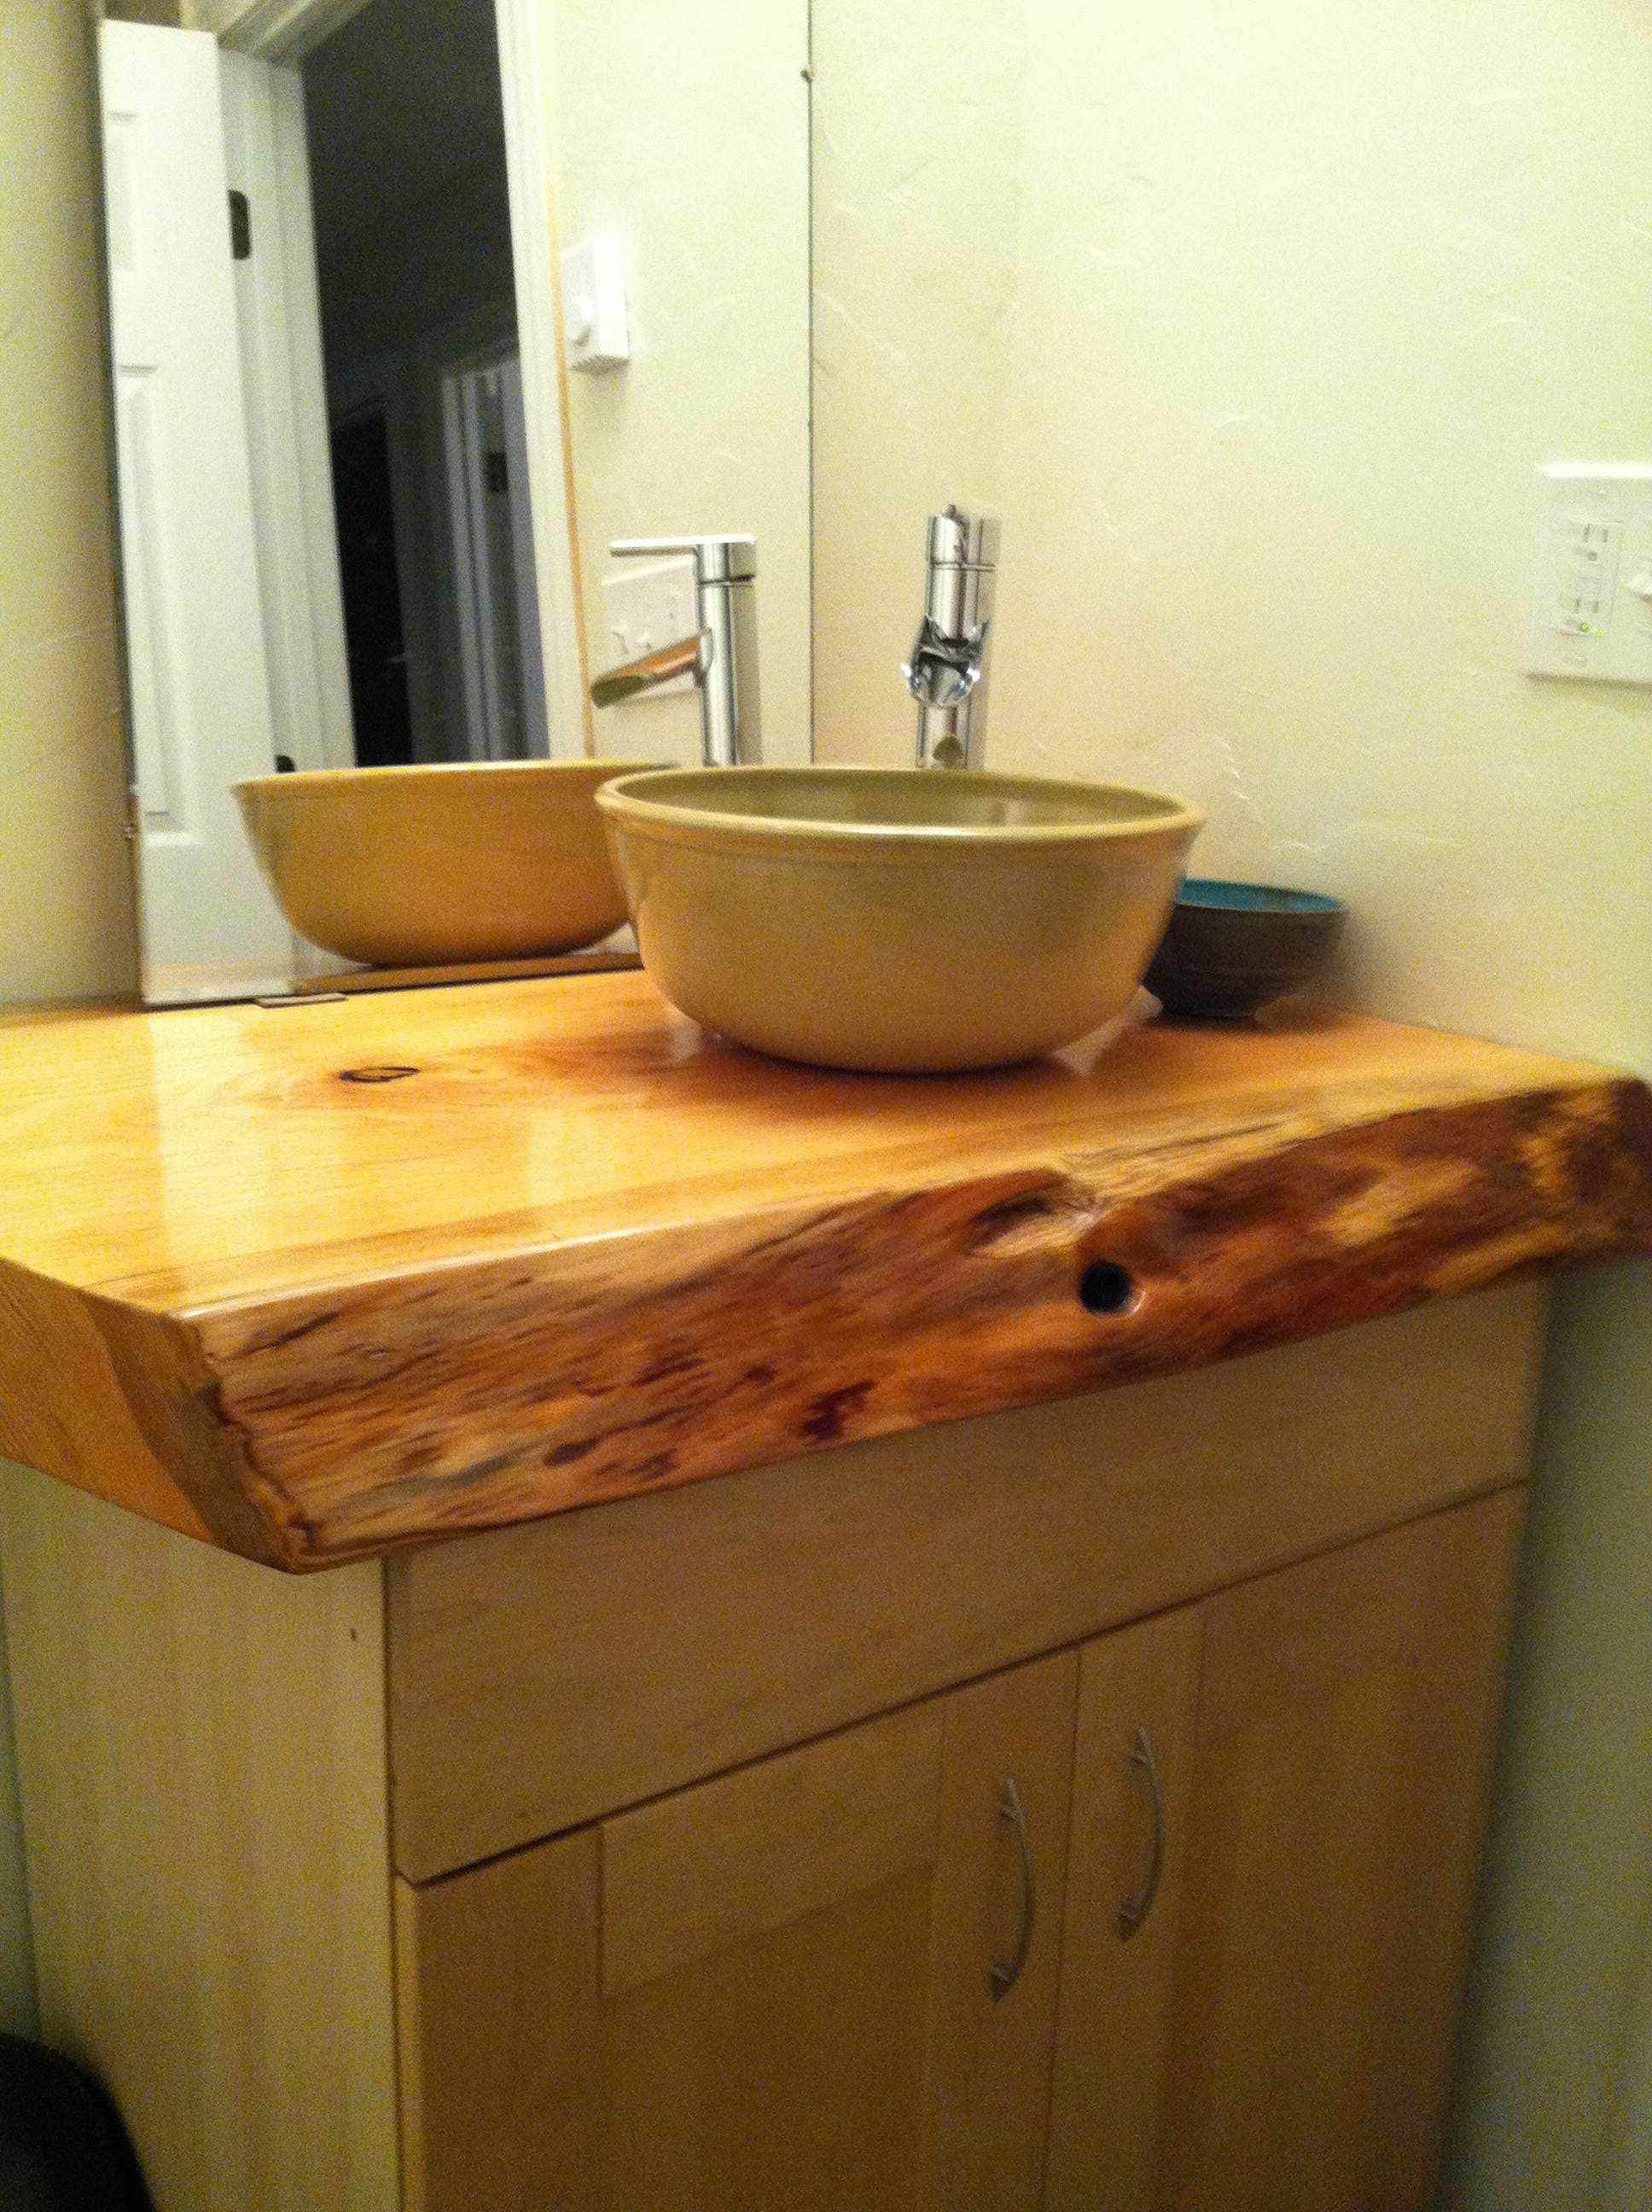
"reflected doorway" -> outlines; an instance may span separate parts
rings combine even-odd
[[[331,442],[349,695],[356,763],[360,766],[409,764],[414,758],[386,421],[383,409],[367,409],[332,425]]]
[[[302,73],[320,325],[357,764],[544,757],[550,753],[528,479],[495,0],[374,0],[305,58]]]

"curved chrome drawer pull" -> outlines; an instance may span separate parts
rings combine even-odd
[[[988,1977],[994,2002],[1003,1998],[1017,1984],[1026,1965],[1033,1938],[1036,1905],[1034,1868],[1026,1810],[1015,1780],[1009,1777],[1004,1784],[999,1808],[999,1818],[1010,1826],[1017,1843],[1022,1884],[1022,1906],[1020,1924],[1014,1953],[1010,1960],[993,1962]]]
[[[1145,1788],[1152,1820],[1149,1864],[1142,1888],[1120,1905],[1117,1927],[1121,1940],[1128,1940],[1141,1928],[1153,1905],[1162,1876],[1164,1845],[1164,1810],[1163,1791],[1146,1730],[1139,1729],[1127,1758],[1129,1766]]]

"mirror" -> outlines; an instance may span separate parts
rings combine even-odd
[[[275,11],[245,0],[195,0],[192,29],[106,22],[100,48],[118,474],[146,1000],[155,1003],[352,987],[370,981],[294,933],[259,878],[231,787],[273,772],[599,757],[655,762],[698,758],[701,716],[692,677],[595,710],[592,679],[695,627],[691,565],[679,555],[615,563],[610,541],[737,533],[752,537],[763,757],[811,757],[807,0],[724,0],[689,11],[665,0],[301,0]],[[620,272],[623,361],[581,360],[591,252]]]

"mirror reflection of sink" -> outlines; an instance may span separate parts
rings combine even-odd
[[[623,776],[599,793],[647,969],[671,1002],[712,1030],[785,1059],[873,1072],[944,1072],[1005,1065],[1072,1042],[1124,1012],[1163,932],[1187,850],[1204,817],[1176,798],[1107,784],[975,772],[816,767],[659,771]]]
[[[249,838],[265,879],[288,921],[305,939],[346,959],[391,968],[528,958],[568,952],[605,937],[624,920],[624,904],[593,803],[597,787],[634,762],[539,762],[444,763],[270,775],[243,781],[234,787]]]

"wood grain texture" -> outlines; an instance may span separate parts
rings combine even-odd
[[[409,2203],[414,2212],[1034,2212],[1040,2198],[1049,2051],[1054,2028],[1076,1654],[1039,1661],[446,1880],[400,1891],[398,1967],[410,2102]],[[991,1996],[990,1966],[1014,1946],[1022,1902],[1016,1851],[998,1808],[1010,1774],[1025,1799],[1041,1900],[1022,1977],[999,2002]]]
[[[1493,1751],[1523,1492],[1508,1491],[1213,1597],[1206,1605],[1156,2203],[1168,2212],[1322,2212],[1330,2206],[1425,2212],[1432,2196]]]
[[[938,1856],[931,1915],[930,2005],[925,2073],[926,2185],[918,2202],[937,2212],[1036,2212],[1042,2201],[1052,2057],[1056,2032],[1078,1657],[1069,1650],[975,1682],[936,1701],[944,1717]],[[1005,1783],[1013,1782],[1024,1813],[1031,1885],[1024,1886],[1016,1838],[1002,1808]],[[1019,1975],[1000,1999],[993,1995],[992,1966],[1013,1961],[1023,1928],[1029,1942]]]
[[[933,1704],[890,1716],[878,1724],[846,1731],[807,1749],[747,1767],[700,1789],[623,1814],[605,1826],[604,1850],[604,1991],[613,1996],[673,1972],[928,1863],[934,1852],[943,1719]]]
[[[1202,1610],[1181,1608],[1092,1641],[1082,1648],[1058,2032],[1052,2083],[1044,2212],[1156,2212],[1171,2014],[1203,1636]],[[1163,1856],[1149,1912],[1131,1936],[1121,1933],[1120,1906],[1141,1895],[1151,1863],[1154,1820],[1144,1775],[1130,1759],[1139,1731],[1147,1737],[1161,1796]]]
[[[402,2089],[404,2212],[609,2212],[600,2190],[603,2068],[600,2044],[591,2030],[601,1998],[601,1859],[598,1832],[589,1829],[420,1890],[398,1881],[396,1978]]]
[[[0,1524],[42,2034],[99,2073],[119,2104],[161,2212],[398,2212],[382,1656],[382,1570],[368,1564],[307,1583],[269,1575],[40,1476],[15,1469]]]
[[[1527,1283],[1439,1304],[1200,1373],[839,1449],[805,1482],[786,1464],[420,1550],[386,1564],[393,1845],[399,1870],[422,1881],[944,1687],[1513,1480],[1524,1474],[1546,1303],[1545,1285]]]
[[[0,1395],[0,1447],[256,1556],[307,1567],[1224,1358],[1529,1272],[1652,1249],[1652,1097],[1627,1078],[1459,1038],[1346,1018],[1270,1030],[1152,1025],[1096,1057],[1079,1050],[992,1076],[908,1080],[788,1068],[710,1040],[665,1008],[644,975],[622,974],[361,997],[339,1004],[70,1015],[0,1023],[0,1107],[14,1140],[0,1174],[0,1276],[38,1316],[28,1359]],[[52,1356],[56,1329],[124,1346],[104,1376],[143,1443],[100,1476],[102,1425],[88,1429],[72,1364]],[[1120,1269],[1120,1311],[1087,1310],[1079,1286],[1092,1262]]]

